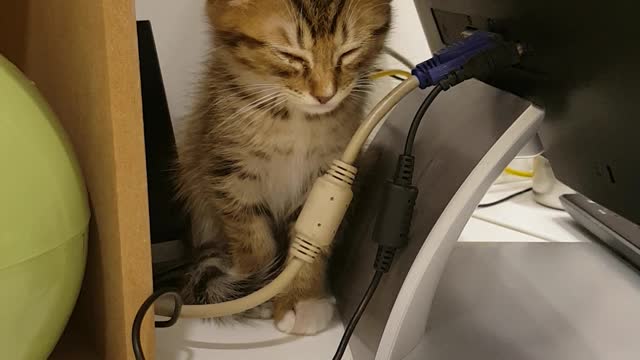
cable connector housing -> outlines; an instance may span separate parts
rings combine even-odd
[[[353,197],[351,188],[357,172],[356,168],[341,161],[336,160],[326,174],[321,177],[316,181],[298,218],[295,225],[295,238],[290,250],[291,255],[308,263],[312,263],[316,257],[328,248],[331,244]]]
[[[421,89],[438,84],[442,84],[445,90],[469,78],[483,79],[497,69],[514,65],[518,63],[520,58],[519,46],[515,43],[507,42],[499,35],[491,32],[476,31],[464,40],[445,48],[438,52],[430,59],[416,66],[412,73],[419,80]]]
[[[411,225],[414,208],[418,194],[418,189],[412,185],[412,180],[415,161],[414,157],[410,155],[400,155],[393,180],[388,182],[385,188],[379,215],[376,220],[376,224],[374,234],[374,241],[379,244],[379,249],[374,266],[377,270],[385,272],[389,270],[396,249],[406,246]]]
[[[517,45],[513,43],[501,43],[490,49],[477,54],[466,62],[460,69],[451,73],[444,79],[438,83],[445,91],[469,79],[474,78],[483,81],[488,80],[491,75],[499,70],[507,68],[520,63],[520,56]]]

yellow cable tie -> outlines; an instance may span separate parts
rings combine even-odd
[[[385,71],[380,71],[370,75],[370,79],[375,80],[376,80],[389,76],[398,76],[402,77],[406,79],[412,76],[412,74],[406,71],[402,70],[383,70]]]
[[[505,171],[507,174],[520,177],[529,178],[531,178],[535,175],[534,174],[533,172],[522,171],[510,168],[506,168]]]

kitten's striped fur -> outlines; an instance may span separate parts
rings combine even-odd
[[[180,146],[178,187],[180,196],[186,201],[192,220],[195,263],[182,293],[188,303],[214,303],[241,297],[262,286],[282,268],[289,243],[289,231],[312,183],[341,153],[362,119],[364,102],[371,85],[367,78],[381,49],[390,26],[390,0],[208,0],[207,7],[215,46],[200,88],[195,109],[188,120]],[[325,276],[326,254],[325,258],[303,271],[286,293],[274,300],[274,317],[281,324],[301,304],[309,304],[309,300],[326,298],[328,294]],[[279,326],[288,332],[307,333],[318,332],[323,325],[310,329],[297,319],[289,326]]]

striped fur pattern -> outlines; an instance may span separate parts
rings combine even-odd
[[[192,221],[194,264],[186,279],[183,294],[188,302],[196,304],[215,303],[241,297],[261,287],[280,271],[285,262],[291,227],[312,183],[341,153],[362,119],[367,93],[372,89],[368,77],[381,50],[390,27],[390,0],[209,0],[206,6],[215,45],[201,83],[193,112],[187,120],[179,148],[178,191],[187,204]],[[325,272],[326,254],[325,258],[301,273],[288,291],[273,302],[275,320],[281,322],[302,301],[324,299],[328,296]],[[287,332],[303,333],[318,332],[295,326],[295,322]]]

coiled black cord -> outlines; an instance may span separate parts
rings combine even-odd
[[[160,290],[155,292],[145,300],[139,309],[135,317],[132,328],[132,344],[134,355],[136,360],[146,360],[141,343],[141,328],[146,315],[156,301],[163,296],[169,296],[173,297],[175,303],[174,307],[174,311],[171,318],[166,321],[155,321],[155,328],[166,328],[175,325],[179,318],[183,303],[183,301],[179,293],[174,290]]]
[[[527,189],[520,191],[510,195],[503,198],[489,203],[483,204],[478,205],[478,208],[487,208],[495,206],[501,204],[519,196],[527,193],[533,191],[533,188],[527,188]]]

